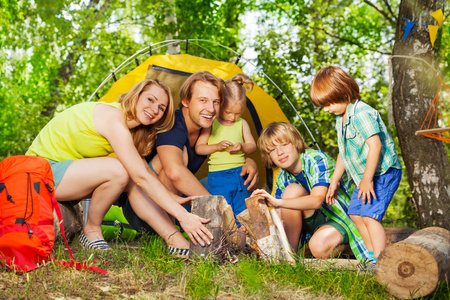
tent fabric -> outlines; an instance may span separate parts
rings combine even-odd
[[[122,93],[126,92],[137,83],[146,78],[152,78],[157,79],[165,83],[171,88],[175,103],[176,108],[180,101],[179,92],[182,85],[187,78],[192,74],[199,71],[209,71],[214,75],[225,80],[232,78],[236,73],[245,73],[235,64],[207,59],[194,56],[187,54],[180,54],[178,55],[157,55],[151,56],[145,61],[130,72],[119,79],[99,101],[110,102],[116,101]],[[242,116],[249,124],[255,140],[259,137],[261,130],[270,123],[275,122],[289,122],[279,106],[276,100],[255,84],[253,90],[247,93],[247,108]],[[267,172],[262,162],[259,150],[249,156],[257,162],[260,175],[260,186],[266,187],[270,190],[272,186],[272,172]],[[196,175],[199,179],[207,177],[207,164],[206,161]]]

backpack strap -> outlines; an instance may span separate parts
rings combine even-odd
[[[69,252],[72,261],[68,262],[64,261],[59,261],[52,259],[53,261],[58,263],[64,267],[75,267],[77,269],[89,270],[97,272],[106,275],[107,271],[98,267],[90,266],[86,263],[77,263],[74,258],[71,250],[66,238],[63,225],[63,221],[62,214],[57,201],[54,195],[54,191],[52,187],[48,183],[48,182],[44,177],[43,181],[49,193],[55,210],[59,220],[59,224],[62,235]]]

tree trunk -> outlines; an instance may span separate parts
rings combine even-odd
[[[429,15],[443,6],[443,0],[423,0],[419,1],[401,0],[392,61],[393,86],[392,95],[393,114],[403,158],[419,219],[419,227],[439,226],[450,230],[450,165],[444,143],[435,139],[415,135],[415,131],[419,130],[435,95],[439,84],[436,74],[428,64],[432,65],[434,69],[439,69],[436,53],[440,47],[439,35],[433,49],[430,40],[428,27],[419,24],[437,25],[436,21]],[[405,19],[413,16],[422,16],[409,20],[417,23],[411,31],[405,43],[404,38]],[[416,58],[423,59],[426,63]],[[395,56],[407,56],[407,58]]]
[[[439,282],[445,279],[449,271],[450,257],[450,231],[439,227],[430,227],[416,232],[403,241],[389,245],[379,256],[375,270],[375,277],[381,285],[385,286],[390,293],[396,297],[403,299],[422,297],[430,294],[435,290]]]
[[[166,24],[168,29],[169,29],[166,35],[166,40],[171,40],[177,37],[176,27],[177,21],[175,10],[175,1],[173,0],[167,0],[166,3],[166,9],[167,9],[165,21]],[[167,53],[170,55],[179,54],[181,53],[179,44],[175,44],[170,44],[167,48]],[[175,30],[173,31],[175,32],[171,32],[171,29]]]

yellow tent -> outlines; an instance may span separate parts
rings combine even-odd
[[[128,91],[134,85],[145,78],[155,78],[166,83],[171,88],[175,102],[175,106],[178,107],[179,100],[179,91],[184,81],[192,74],[198,71],[208,71],[224,80],[231,78],[236,74],[244,72],[235,64],[229,63],[202,58],[186,54],[180,54],[178,55],[155,55],[151,56],[133,70],[116,81],[110,89],[99,101],[110,102],[116,101],[121,94]],[[252,91],[247,93],[247,108],[242,117],[247,120],[251,128],[254,138],[257,139],[262,129],[270,123],[281,121],[290,122],[280,108],[276,100],[263,91],[259,86],[255,85]],[[251,157],[258,163],[258,167],[260,174],[260,188],[267,184],[270,188],[272,185],[272,174],[266,175],[266,169],[261,161],[258,149]],[[207,177],[207,165],[206,161],[196,175],[199,179]]]

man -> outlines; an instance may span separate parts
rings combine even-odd
[[[194,175],[207,157],[195,154],[195,144],[203,128],[210,128],[219,111],[224,96],[223,85],[223,80],[206,71],[195,73],[189,77],[183,85],[180,92],[180,108],[175,111],[175,123],[172,129],[158,135],[156,142],[157,154],[150,157],[149,166],[158,176],[161,181],[168,189],[177,194],[189,196],[210,195],[206,189]],[[242,170],[241,176],[247,176],[245,184],[249,183],[248,190],[253,189],[257,185],[259,178],[256,163],[251,159],[247,158]],[[124,214],[131,226],[137,230],[152,230],[146,223],[138,218],[126,200],[123,208]],[[186,201],[179,200],[182,205],[190,199],[185,197]]]
[[[220,106],[224,96],[223,85],[223,80],[214,76],[210,73],[205,71],[192,74],[183,85],[180,92],[180,107],[175,114],[175,123],[173,128],[169,131],[159,134],[156,141],[157,155],[151,160],[151,165],[163,183],[171,190],[175,193],[182,194],[187,196],[206,195],[210,195],[206,189],[197,179],[194,175],[207,157],[195,154],[195,144],[203,128],[210,128],[219,112]],[[257,184],[259,179],[256,164],[252,159],[247,159],[242,171],[241,176],[247,176],[245,184],[251,183],[247,189],[252,190]]]

